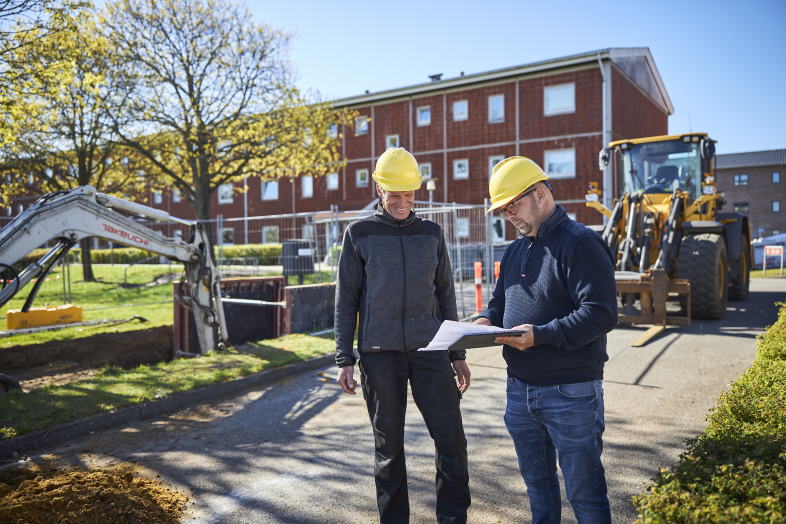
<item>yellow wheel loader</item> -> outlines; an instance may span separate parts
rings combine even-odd
[[[610,209],[603,205],[597,183],[591,183],[586,204],[602,213],[607,219],[602,231],[603,238],[615,255],[617,288],[621,300],[620,322],[653,325],[634,345],[642,345],[670,324],[689,324],[692,318],[718,319],[724,316],[727,299],[743,300],[748,296],[751,261],[750,228],[747,216],[734,212],[721,212],[724,201],[717,189],[715,175],[715,142],[705,132],[614,141],[600,152],[599,163],[601,170],[611,167],[623,192]]]

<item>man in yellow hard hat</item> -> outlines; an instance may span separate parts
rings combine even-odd
[[[525,334],[515,337],[498,337],[507,366],[507,404],[504,421],[514,443],[532,511],[532,523],[559,523],[561,508],[557,461],[563,474],[567,496],[579,523],[610,523],[610,513],[604,469],[601,462],[602,436],[605,426],[602,382],[604,362],[608,360],[605,334],[617,325],[617,308],[613,258],[607,246],[597,233],[569,218],[562,206],[556,204],[546,174],[531,159],[517,156],[508,158],[494,166],[489,184],[491,203],[490,210],[510,221],[523,236],[507,247],[501,262],[500,275],[492,298],[475,323],[525,330]]]
[[[335,314],[336,362],[339,367],[337,382],[345,393],[355,394],[354,364],[359,363],[363,391],[375,438],[375,479],[380,520],[384,523],[405,523],[410,520],[404,448],[404,429],[408,382],[415,402],[422,414],[436,448],[436,515],[439,523],[464,523],[470,503],[466,443],[459,405],[460,396],[470,386],[470,372],[464,360],[464,351],[439,352],[417,352],[434,337],[443,320],[458,320],[452,273],[442,229],[438,224],[416,216],[413,210],[415,192],[422,184],[416,159],[403,148],[390,148],[378,159],[373,176],[381,203],[373,216],[349,224],[345,233],[337,272]],[[353,340],[357,327],[359,360],[353,353]]]

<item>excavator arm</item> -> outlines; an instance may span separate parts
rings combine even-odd
[[[162,211],[97,192],[94,187],[84,186],[72,190],[45,195],[0,230],[0,272],[7,274],[6,284],[0,291],[0,308],[32,280],[37,279],[23,307],[23,312],[31,306],[40,283],[55,263],[83,238],[96,237],[112,242],[142,249],[183,263],[188,293],[178,298],[192,311],[201,353],[222,348],[227,337],[227,328],[221,301],[218,274],[211,257],[209,240],[201,224],[172,216]],[[192,234],[190,242],[168,237],[136,221],[133,217],[143,217],[160,222],[171,222],[189,226]],[[13,269],[15,265],[37,247],[53,242],[54,246],[47,254],[18,272]]]

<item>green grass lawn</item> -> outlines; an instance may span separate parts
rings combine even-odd
[[[761,270],[753,270],[750,274],[751,278],[786,278],[786,269],[785,267],[783,276],[780,275],[780,268],[775,268],[773,269],[767,269],[766,274]]]
[[[173,288],[171,283],[144,286],[168,275],[179,276],[183,266],[176,264],[148,265],[120,265],[98,264],[93,266],[97,282],[83,282],[81,264],[72,264],[70,271],[71,282],[70,286],[71,298],[70,303],[82,307],[85,321],[104,319],[126,319],[136,315],[148,319],[145,328],[173,324]],[[60,330],[0,338],[0,348],[37,343],[53,340],[69,340],[108,331],[125,331],[139,329],[140,325],[134,322],[110,326],[89,326],[66,328]],[[65,304],[62,268],[58,268],[50,273],[38,293],[33,307],[53,306]],[[8,310],[21,308],[31,288],[32,282],[0,310],[0,329],[5,329],[5,315]]]
[[[0,396],[0,438],[8,438],[115,409],[133,405],[211,384],[233,379],[332,352],[335,346],[331,335],[317,337],[297,334],[244,345],[237,349],[211,353],[201,357],[141,366],[128,370],[109,366],[92,378],[59,386],[47,386],[27,392],[16,390]]]

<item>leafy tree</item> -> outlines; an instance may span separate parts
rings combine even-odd
[[[115,126],[118,100],[122,100],[127,85],[121,64],[115,61],[107,40],[98,34],[95,16],[88,10],[81,9],[69,14],[72,30],[60,32],[57,37],[69,42],[68,46],[59,46],[61,54],[55,57],[50,54],[51,41],[37,38],[37,32],[20,32],[14,36],[18,44],[8,58],[15,62],[36,62],[40,68],[60,67],[64,61],[68,64],[58,82],[42,91],[24,93],[21,105],[37,109],[15,117],[15,140],[3,148],[5,180],[0,196],[7,201],[24,194],[53,192],[90,184],[103,192],[123,196],[136,195],[143,187],[136,174],[133,155],[116,141]],[[83,239],[81,243],[84,281],[94,281],[90,252],[90,239]]]
[[[209,219],[211,197],[220,185],[250,177],[269,179],[306,174],[318,176],[335,170],[341,159],[338,140],[328,127],[348,123],[352,114],[333,110],[326,103],[310,103],[295,88],[286,55],[290,36],[267,26],[255,24],[245,9],[223,0],[117,0],[107,4],[107,27],[113,48],[135,77],[135,85],[124,105],[128,119],[117,126],[122,142],[135,151],[142,160],[153,187],[176,187],[192,201],[197,219]]]

